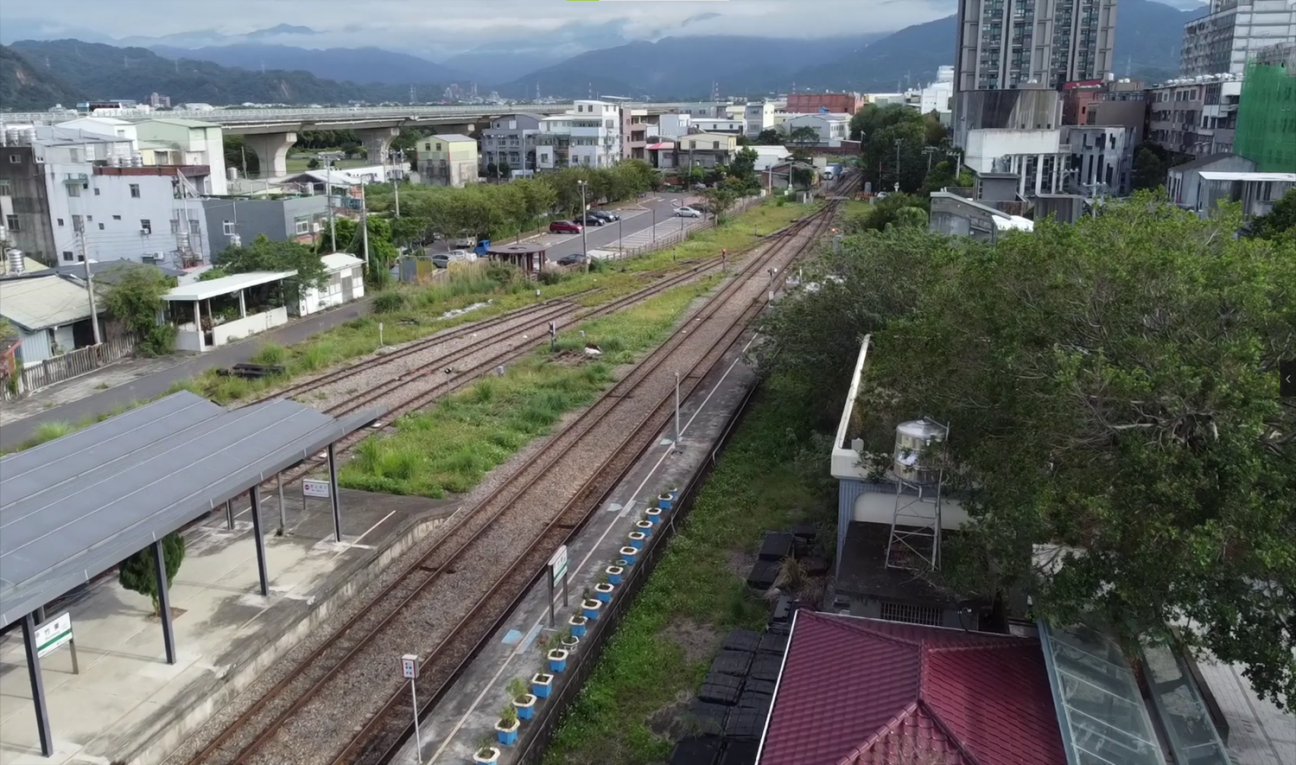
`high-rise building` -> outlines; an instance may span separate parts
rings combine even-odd
[[[1053,89],[1073,81],[1100,79],[1112,70],[1117,0],[960,0],[955,82],[956,91],[1011,89],[1033,82]]]
[[[1250,57],[1261,48],[1296,39],[1296,4],[1289,0],[1212,0],[1209,14],[1185,24],[1181,54],[1180,77],[1222,74],[1242,74]]]

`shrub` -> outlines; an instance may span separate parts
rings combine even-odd
[[[124,588],[149,596],[152,602],[155,616],[160,612],[159,592],[157,586],[153,549],[151,545],[135,553],[121,563],[119,570],[119,582]],[[185,540],[178,532],[172,532],[162,539],[162,544],[168,587],[170,587],[183,560],[185,552]]]
[[[385,314],[397,312],[405,308],[406,304],[405,296],[401,293],[392,291],[387,291],[379,294],[373,299],[373,309],[375,313]]]

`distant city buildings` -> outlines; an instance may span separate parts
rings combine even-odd
[[[798,114],[827,112],[832,113],[841,113],[852,115],[866,103],[865,98],[860,93],[823,93],[819,94],[799,93],[788,94],[785,111]]]
[[[1248,60],[1262,48],[1286,41],[1296,41],[1296,4],[1289,0],[1211,0],[1209,14],[1185,24],[1180,63],[1180,77],[1190,78],[1199,76],[1223,74],[1242,75]]]
[[[622,119],[618,105],[598,100],[579,100],[574,102],[572,109],[563,114],[546,117],[540,121],[540,131],[536,137],[536,169],[544,170],[570,166],[611,167],[622,159]]]
[[[1111,72],[1116,18],[1116,0],[959,0],[954,87],[958,91],[1013,89],[1033,82],[1056,89],[1066,82],[1101,78]]]
[[[165,108],[169,109],[171,106],[171,100],[169,96],[161,95],[156,92],[150,93],[149,104],[153,109]]]
[[[425,185],[460,187],[479,181],[478,141],[467,136],[450,134],[439,134],[425,137],[418,145],[418,162],[420,178]]]

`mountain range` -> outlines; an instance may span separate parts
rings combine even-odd
[[[555,51],[581,47],[579,42],[557,41],[551,46],[486,45],[435,63],[411,52],[372,48],[309,48],[264,41],[308,39],[317,32],[306,26],[283,25],[227,39],[210,30],[139,40],[144,46],[119,46],[73,39],[16,41],[0,50],[0,107],[14,111],[38,109],[91,97],[145,99],[152,91],[170,96],[174,102],[241,103],[324,103],[408,101],[412,85],[420,102],[436,100],[445,85],[476,83],[481,93],[492,89],[509,98],[547,97],[578,98],[601,95],[664,99],[706,99],[716,87],[722,96],[758,96],[795,90],[891,91],[932,81],[938,67],[952,62],[957,18],[951,16],[891,33],[805,40],[773,37],[679,36],[633,41],[559,58]],[[1150,0],[1121,0],[1117,7],[1115,74],[1159,82],[1177,71],[1183,23],[1204,13],[1192,0],[1178,0],[1188,11]],[[225,38],[228,44],[187,47],[188,42]],[[611,26],[605,39],[625,39]]]

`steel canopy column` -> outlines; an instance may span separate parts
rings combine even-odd
[[[266,560],[265,544],[262,530],[259,487],[253,487],[249,493],[251,505],[250,513],[252,517],[254,537],[256,549],[261,596],[268,597],[269,590],[268,575]]]
[[[42,755],[48,757],[53,756],[53,748],[52,734],[44,690],[35,632],[36,622],[33,614],[29,613],[23,617],[22,626],[26,658],[34,704]]]
[[[157,587],[158,612],[162,624],[167,663],[172,665],[176,664],[177,656],[169,597],[164,548],[161,539],[152,543],[155,562],[155,574]]]
[[[334,445],[330,444],[327,449],[327,457],[329,473],[331,506],[334,518],[335,534],[336,543],[342,543],[342,522],[340,508],[340,499],[338,495],[337,464]]]

